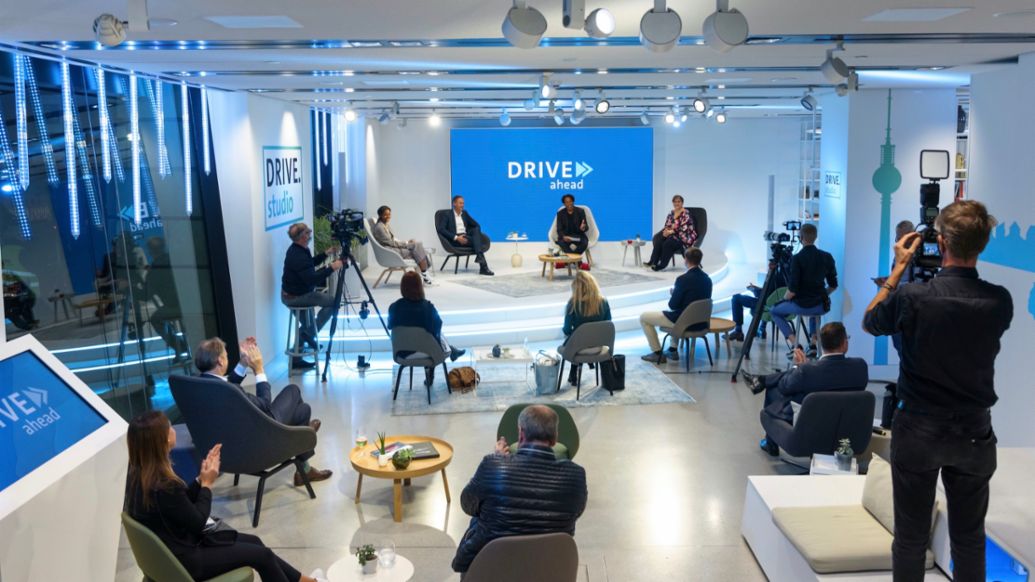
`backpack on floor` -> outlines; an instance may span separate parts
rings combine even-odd
[[[610,392],[625,390],[625,373],[626,365],[625,356],[620,354],[615,354],[611,360],[598,363],[600,370],[602,387]]]

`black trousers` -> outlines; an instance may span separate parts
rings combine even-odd
[[[311,418],[311,407],[303,401],[299,387],[294,384],[290,384],[280,391],[270,404],[274,419],[283,424],[290,426],[307,426]]]
[[[740,294],[735,294],[731,300],[732,316],[738,330],[742,327],[744,322],[744,315],[743,311],[746,307],[749,311],[754,309],[758,302],[758,298],[757,294],[750,295]]]
[[[474,227],[466,230],[465,235],[469,244],[463,245],[454,242],[454,246],[459,249],[471,249],[476,255],[476,261],[480,263],[484,263],[484,257],[485,247],[480,227]]]
[[[675,254],[680,254],[684,251],[684,246],[681,240],[674,235],[666,237],[660,231],[653,236],[652,241],[653,245],[651,255],[648,263],[652,266],[663,268],[667,266],[669,262]]]
[[[161,337],[168,347],[178,354],[185,350],[186,338],[181,338],[177,335],[170,322],[177,320],[182,316],[179,308],[165,305],[154,310],[150,315],[149,322],[156,332]]]
[[[575,254],[583,254],[587,250],[589,242],[587,236],[584,234],[577,235],[581,240],[574,242],[566,242],[560,239],[556,242],[563,252]]]
[[[925,553],[929,543],[932,512],[940,469],[947,499],[951,554],[954,565],[953,579],[957,582],[984,582],[986,578],[984,523],[989,501],[989,482],[996,469],[996,440],[989,411],[958,415],[933,415],[910,412],[908,406],[896,413],[893,424],[891,457],[895,520],[895,533],[893,545],[893,578],[895,582],[921,581],[924,577]]]
[[[187,554],[180,556],[179,560],[194,580],[205,580],[244,566],[250,567],[258,573],[262,582],[299,582],[301,573],[276,555],[256,536],[238,532],[237,542],[231,545],[219,546],[201,546]]]

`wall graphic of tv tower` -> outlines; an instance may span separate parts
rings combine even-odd
[[[888,94],[888,99],[886,130],[886,138],[884,143],[881,147],[881,164],[873,174],[872,183],[875,189],[881,196],[881,213],[878,254],[878,276],[887,276],[890,272],[890,257],[891,251],[890,230],[892,194],[897,191],[901,184],[902,180],[901,174],[894,164],[895,146],[891,141],[891,108],[892,98],[890,88]],[[874,343],[874,365],[888,365],[888,336],[877,336]]]

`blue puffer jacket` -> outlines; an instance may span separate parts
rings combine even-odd
[[[485,457],[461,495],[461,506],[466,513],[472,516],[470,526],[459,544],[452,566],[454,571],[466,572],[477,553],[489,542],[500,537],[563,532],[574,535],[576,521],[584,511],[588,495],[584,468],[566,459],[557,461],[551,449],[534,445],[521,447],[516,454],[507,456],[492,454]]]

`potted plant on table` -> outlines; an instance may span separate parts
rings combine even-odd
[[[407,469],[411,462],[413,457],[413,449],[405,448],[396,451],[392,457],[392,463],[397,470],[403,470]]]
[[[838,441],[838,448],[836,449],[834,454],[838,470],[843,471],[851,471],[852,461],[854,456],[854,452],[852,448],[850,439],[844,438]]]
[[[360,547],[357,551],[357,557],[358,561],[361,566],[363,575],[376,573],[378,562],[376,553],[373,545],[368,544]]]
[[[377,439],[378,465],[382,467],[386,466],[390,460],[386,450],[386,434],[383,432],[377,432]]]

